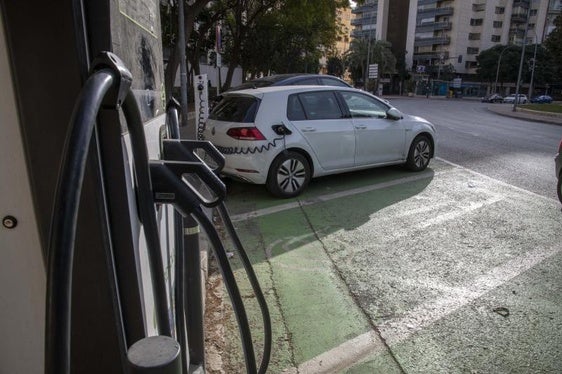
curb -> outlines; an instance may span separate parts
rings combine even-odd
[[[557,125],[562,125],[562,117],[557,116],[556,114],[552,115],[547,115],[539,114],[535,111],[518,109],[518,111],[514,112],[510,110],[505,110],[502,108],[495,108],[489,105],[488,104],[487,110],[493,113],[504,116],[518,119],[536,122]]]

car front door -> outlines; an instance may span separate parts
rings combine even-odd
[[[289,96],[288,101],[287,117],[300,133],[314,153],[322,168],[326,170],[333,170],[351,167],[354,165],[355,149],[355,135],[352,120],[346,117],[333,91],[326,91],[317,91],[305,92]]]
[[[386,104],[368,95],[362,93],[346,91],[339,92],[348,108],[351,115],[354,128],[356,145],[355,150],[355,165],[358,166],[390,162],[402,160],[406,157],[405,152],[405,146],[406,132],[402,121],[388,118],[386,112],[390,107]]]

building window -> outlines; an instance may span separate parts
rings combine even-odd
[[[475,55],[479,53],[479,48],[472,47],[468,47],[467,50],[467,54],[470,55]]]
[[[538,10],[536,9],[531,9],[530,14],[530,16],[536,16],[538,12]]]
[[[495,10],[495,14],[504,14],[505,12],[505,7],[496,7]]]
[[[486,5],[484,4],[473,4],[472,7],[473,11],[476,12],[484,11]]]
[[[481,34],[479,33],[469,33],[468,38],[470,40],[480,40],[481,36]]]
[[[475,20],[474,18],[470,20],[470,25],[473,26],[479,26],[483,24],[483,19],[480,18],[476,19]]]
[[[492,35],[491,37],[491,41],[494,42],[500,42],[501,38],[501,36],[499,35]]]
[[[529,29],[534,29],[535,28],[535,24],[533,23],[529,23],[528,26]]]
[[[502,28],[503,24],[503,22],[501,21],[494,21],[493,23],[493,27],[496,28]]]
[[[475,61],[466,61],[465,64],[465,68],[468,69],[473,69],[477,67],[477,62]]]

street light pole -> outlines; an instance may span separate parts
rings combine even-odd
[[[533,92],[534,88],[533,86],[534,80],[534,76],[536,64],[537,44],[537,39],[535,35],[535,40],[534,53],[532,63],[532,67],[530,83],[528,94],[529,98],[529,101],[532,97]]]
[[[499,76],[499,72],[501,63],[502,56],[505,51],[509,48],[513,47],[513,45],[508,45],[502,50],[499,56],[497,64],[497,68],[494,86],[494,93],[497,93],[497,85]]]
[[[515,112],[516,110],[519,99],[519,95],[520,83],[521,79],[525,53],[526,41],[529,25],[530,16],[532,4],[532,1],[530,1],[528,10],[523,40],[520,62],[519,70],[516,85],[516,89],[515,98],[512,111]]]

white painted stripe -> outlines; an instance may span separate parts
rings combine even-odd
[[[460,287],[450,288],[447,295],[421,305],[406,313],[401,317],[388,320],[379,326],[382,336],[389,346],[396,345],[412,336],[416,332],[420,331],[474,301],[557,254],[562,253],[562,245],[558,245],[545,249],[536,249],[515,258]],[[328,373],[340,371],[364,360],[370,356],[384,351],[385,348],[380,339],[372,330],[350,340],[333,349],[299,365],[298,373]],[[284,372],[288,373],[298,372],[293,369]]]
[[[318,356],[298,366],[298,373],[332,373],[340,371],[350,367],[355,364],[363,360],[375,352],[381,352],[385,350],[384,344],[374,331],[370,331],[346,342],[337,347]],[[297,373],[296,369],[292,368],[283,372],[287,374],[292,373]]]
[[[463,166],[447,160],[439,157],[436,157],[435,159],[455,167],[459,169],[467,171],[473,174],[494,182],[505,187],[509,187],[523,193],[549,201],[554,201],[558,204],[558,200],[554,198],[544,196],[531,191],[525,189],[494,178],[481,173]]]
[[[318,197],[305,199],[298,201],[258,210],[251,212],[234,215],[231,218],[233,222],[242,221],[249,219],[272,214],[296,208],[300,206],[307,206],[340,198],[373,191],[417,181],[433,177],[444,172],[425,172],[419,174],[390,181],[367,186],[352,189],[325,195],[322,195]]]

